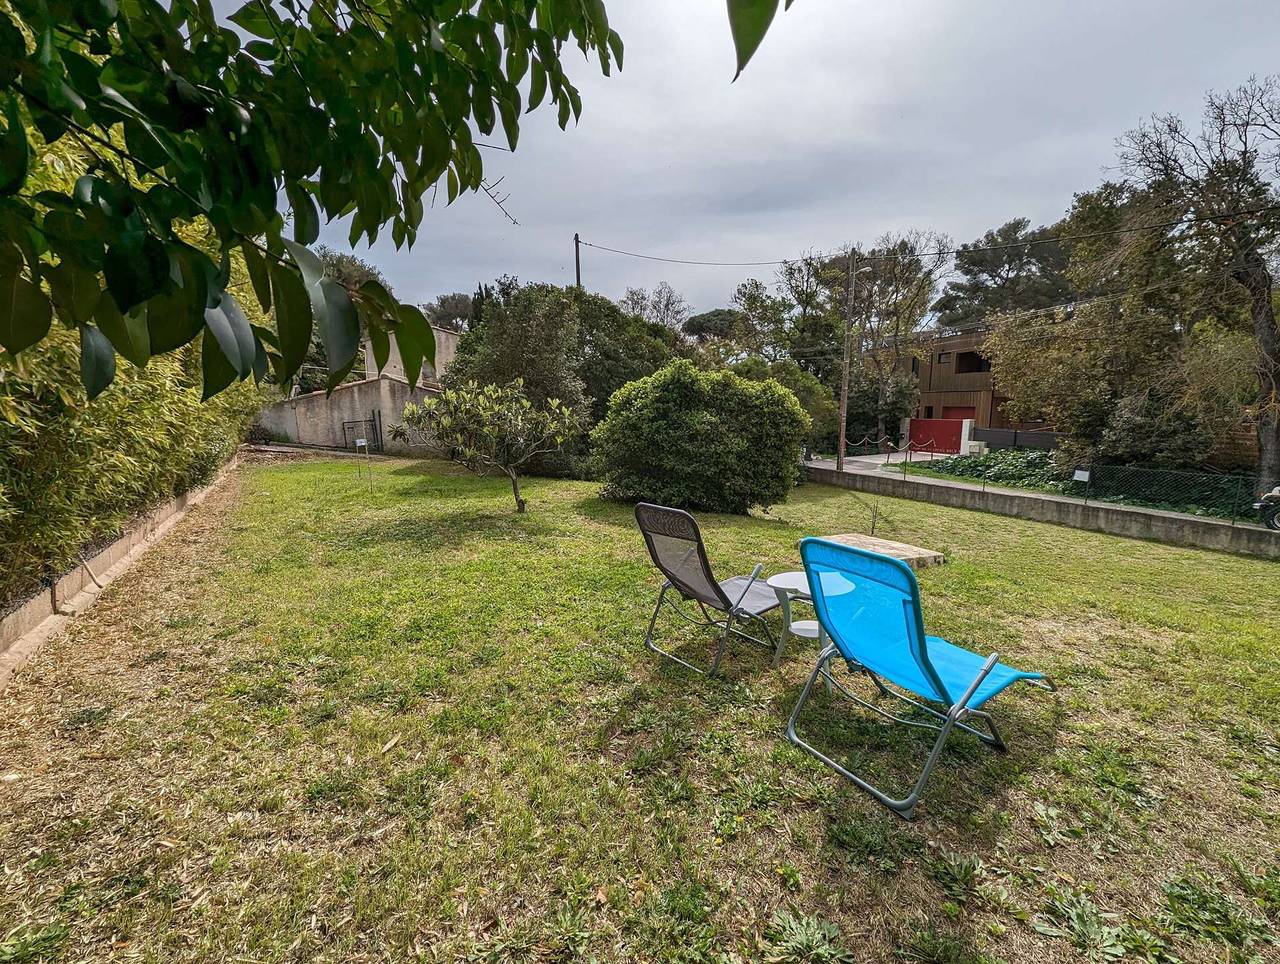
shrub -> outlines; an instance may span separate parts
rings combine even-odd
[[[129,519],[168,498],[202,484],[234,453],[262,399],[251,383],[238,383],[202,404],[200,349],[194,345],[152,359],[144,369],[121,360],[114,383],[91,403],[78,385],[79,353],[77,333],[56,327],[46,340],[14,357],[0,351],[0,578],[0,610],[36,589],[44,578],[60,573],[76,561],[81,550],[118,531]]]
[[[960,455],[920,462],[913,468],[918,471],[985,480],[990,483],[1021,487],[1060,489],[1064,486],[1064,474],[1048,451],[1029,449],[1006,449],[992,451],[976,456]]]
[[[773,380],[751,381],[726,371],[701,372],[689,361],[676,361],[653,375],[627,384],[613,396],[606,416],[591,435],[598,469],[606,484],[605,495],[626,501],[650,501],[683,508],[745,514],[751,506],[782,502],[797,480],[801,443],[811,423],[794,394]]]
[[[732,365],[730,369],[737,374],[752,380],[773,379],[794,393],[812,422],[805,440],[811,450],[832,450],[836,446],[839,420],[838,404],[834,393],[814,375],[801,369],[796,362],[789,359],[770,363],[755,355]]]

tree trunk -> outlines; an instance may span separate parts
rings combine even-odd
[[[1257,433],[1259,449],[1257,495],[1265,493],[1280,482],[1280,332],[1277,328],[1271,276],[1263,257],[1254,251],[1244,258],[1244,263],[1235,273],[1235,278],[1249,293],[1258,361]]]
[[[882,375],[878,385],[877,402],[877,439],[884,439],[887,435],[887,429],[885,413],[884,409],[887,395],[887,377]]]
[[[507,472],[512,486],[513,494],[515,500],[517,513],[525,513],[526,509],[526,502],[522,497],[517,473],[513,470],[508,470]]]

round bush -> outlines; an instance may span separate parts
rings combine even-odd
[[[592,433],[593,452],[608,497],[629,501],[648,501],[681,508],[745,514],[751,506],[783,502],[797,479],[801,445],[811,422],[794,394],[773,380],[752,381],[726,371],[701,372],[689,361],[677,361],[652,375],[626,384],[613,395],[605,418]]]

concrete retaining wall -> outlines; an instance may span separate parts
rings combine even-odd
[[[233,458],[209,486],[186,493],[139,517],[127,533],[86,561],[87,566],[78,566],[12,612],[0,619],[0,688],[17,667],[30,658],[43,642],[63,626],[68,617],[82,611],[92,604],[100,588],[94,581],[94,577],[104,586],[124,572],[141,553],[163,535],[195,505],[225,479],[237,462]]]
[[[401,421],[401,415],[407,402],[420,402],[431,393],[424,387],[412,388],[403,380],[385,374],[379,377],[341,385],[330,395],[320,391],[273,403],[259,414],[258,424],[277,440],[318,447],[349,448],[342,423],[376,418],[381,426],[384,452],[408,452],[390,438],[390,429]]]
[[[1233,525],[1225,521],[1144,508],[1084,502],[1046,494],[1019,493],[1006,490],[981,489],[934,480],[912,479],[894,475],[844,472],[813,466],[805,466],[808,480],[889,497],[904,498],[1166,543],[1280,559],[1280,534],[1253,526]]]

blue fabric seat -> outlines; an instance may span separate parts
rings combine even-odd
[[[940,637],[926,636],[927,652],[932,665],[949,693],[961,694],[982,670],[986,658],[952,643]],[[1040,673],[1019,671],[998,661],[966,704],[969,709],[976,709],[1012,684],[1024,680],[1036,680],[1044,678]],[[930,697],[930,684],[914,659],[891,670],[886,669],[878,670],[873,666],[867,667],[891,682],[921,696]]]
[[[899,814],[909,817],[951,730],[959,727],[1001,751],[1005,747],[992,718],[979,708],[1011,685],[1023,680],[1050,690],[1054,687],[1039,673],[1021,671],[1000,662],[995,654],[985,657],[939,637],[925,635],[919,589],[913,570],[900,560],[833,541],[809,538],[801,542],[801,553],[818,619],[832,644],[822,653],[792,713],[786,734],[793,743],[818,758]],[[861,705],[897,722],[934,726],[941,734],[913,791],[904,798],[892,798],[818,752],[796,735],[796,722],[819,676]],[[940,721],[937,725],[897,717],[845,689],[831,677],[830,660],[841,656],[852,670],[867,673],[883,696],[897,696]],[[965,722],[975,716],[985,721],[988,733]]]

